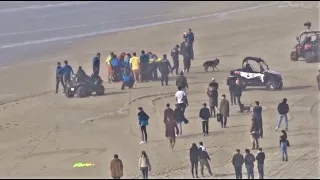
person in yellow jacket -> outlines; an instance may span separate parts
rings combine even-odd
[[[112,68],[110,62],[112,58],[114,55],[114,54],[112,51],[107,57],[105,61],[107,66],[108,76],[108,82],[110,83],[111,82],[112,72]]]
[[[136,56],[136,55],[135,51],[132,55],[132,57],[130,59],[130,63],[133,75],[134,75],[135,82],[140,82],[140,58]]]

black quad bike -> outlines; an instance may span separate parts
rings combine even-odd
[[[277,90],[281,90],[283,87],[283,83],[282,78],[280,73],[271,70],[270,71],[268,66],[263,59],[255,57],[247,57],[243,59],[242,64],[242,68],[238,69],[232,71],[235,77],[239,78],[243,90],[248,86],[265,86],[268,90],[272,91]],[[259,69],[255,69],[253,68],[258,66],[251,66],[254,64],[258,65]]]
[[[87,76],[81,79],[82,80],[78,79],[76,75],[72,75],[71,78],[71,80],[67,85],[65,92],[66,97],[71,98],[75,96],[76,95],[81,98],[91,96],[94,91],[96,94],[97,95],[104,95],[105,91],[105,89],[103,85],[102,86],[103,80],[99,77],[101,76]]]

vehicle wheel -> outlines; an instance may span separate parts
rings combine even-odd
[[[292,51],[290,57],[291,55],[291,60],[293,61],[297,61],[298,59],[298,55],[296,51]]]
[[[84,97],[86,97],[87,93],[84,87],[78,87],[77,92],[77,96],[81,98]]]
[[[283,88],[283,82],[280,82],[280,83],[277,89],[280,90],[284,89]]]
[[[277,90],[276,89],[276,84],[273,80],[269,80],[266,85],[266,88],[271,91]]]
[[[71,88],[67,88],[65,92],[64,92],[66,96],[66,97],[70,98],[74,97],[74,93],[75,92],[71,91]]]
[[[305,52],[305,62],[307,63],[311,63],[312,62],[314,57],[313,58],[312,52]]]
[[[96,95],[104,95],[105,89],[103,85],[101,85],[97,88]]]

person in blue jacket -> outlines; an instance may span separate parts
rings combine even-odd
[[[123,81],[122,85],[121,90],[123,90],[126,88],[124,87],[129,87],[129,89],[133,88],[134,83],[134,79],[131,73],[130,74],[130,70],[128,68],[126,69],[125,70],[125,71],[122,76],[122,83]]]
[[[65,90],[65,85],[63,81],[63,68],[61,67],[61,63],[59,62],[57,62],[56,75],[56,90],[55,92],[57,95],[58,91],[60,82],[61,84]]]
[[[96,76],[94,77],[99,76],[100,66],[100,53],[96,53],[98,54],[93,58],[93,75]]]
[[[68,83],[71,79],[71,73],[74,74],[74,72],[71,66],[69,65],[67,60],[65,60],[64,63],[65,64],[63,68],[62,67],[63,75],[63,80],[65,85],[69,84]]]
[[[131,65],[130,64],[131,54],[129,53],[126,54],[127,57],[125,59],[123,63],[124,69],[128,68],[128,69],[132,68],[130,67]]]
[[[121,74],[121,69],[120,64],[121,66],[120,62],[116,56],[117,55],[113,55],[112,60],[111,58],[110,63],[112,70],[112,74],[113,80],[117,82],[121,80],[118,78],[122,78],[118,76],[120,75],[118,74]]]
[[[140,144],[147,143],[147,131],[146,126],[148,125],[149,117],[144,111],[142,107],[139,107],[138,110],[139,110],[138,115],[139,126],[141,127],[141,140]]]

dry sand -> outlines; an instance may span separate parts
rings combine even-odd
[[[317,8],[286,7],[272,6],[224,15],[217,18],[205,18],[100,36],[59,53],[47,55],[35,60],[39,63],[19,65],[0,69],[0,80],[2,85],[0,91],[0,126],[1,138],[0,177],[62,177],[85,178],[90,177],[109,178],[109,163],[116,152],[124,163],[125,178],[139,178],[140,174],[138,160],[141,150],[145,150],[149,155],[153,167],[150,178],[191,178],[187,151],[193,142],[203,141],[212,157],[212,167],[216,178],[234,178],[234,172],[230,161],[235,149],[251,148],[249,137],[249,125],[250,113],[238,114],[236,108],[232,108],[227,128],[222,130],[214,118],[209,124],[210,136],[202,137],[198,111],[202,103],[208,101],[204,92],[209,80],[214,76],[220,84],[220,94],[228,93],[225,83],[229,70],[241,67],[241,60],[246,56],[258,56],[264,58],[271,69],[282,73],[285,88],[281,91],[270,92],[262,89],[250,88],[243,93],[243,103],[252,104],[258,99],[263,107],[264,137],[260,142],[266,154],[265,171],[266,178],[319,178],[319,101],[315,78],[319,64],[307,64],[301,61],[291,62],[289,58],[290,51],[295,42],[295,37],[304,29],[303,24],[307,19],[313,22],[313,28],[318,28],[319,18]],[[78,98],[68,99],[62,94],[54,95],[54,80],[55,57],[61,61],[68,59],[75,69],[79,64],[91,71],[91,60],[96,52],[102,52],[104,58],[110,51],[139,51],[143,49],[161,54],[166,53],[176,44],[181,41],[181,35],[189,26],[194,30],[196,40],[194,46],[196,60],[192,62],[192,70],[187,76],[190,84],[189,95],[190,104],[185,115],[191,122],[184,126],[183,137],[178,139],[174,152],[169,149],[168,141],[164,138],[164,126],[162,122],[162,113],[167,102],[174,104],[173,94],[176,90],[172,75],[169,87],[161,87],[158,82],[139,84],[132,90],[120,91],[120,84],[106,84],[106,95],[101,97]],[[281,162],[278,142],[279,132],[275,132],[277,116],[276,107],[283,97],[287,98],[291,107],[288,133],[291,146],[288,151],[289,162]],[[220,10],[240,8],[239,4],[229,7],[214,2],[198,3],[190,3],[183,6],[196,13],[188,13],[178,8],[172,17],[186,17],[190,15],[202,15]],[[148,128],[149,143],[141,145],[136,116],[138,106],[143,106],[151,118]],[[216,57],[220,57],[220,72],[211,72],[205,73],[201,65],[204,61]],[[94,162],[96,166],[88,168],[71,168],[75,162]],[[106,70],[103,64],[101,75],[106,79]]]

